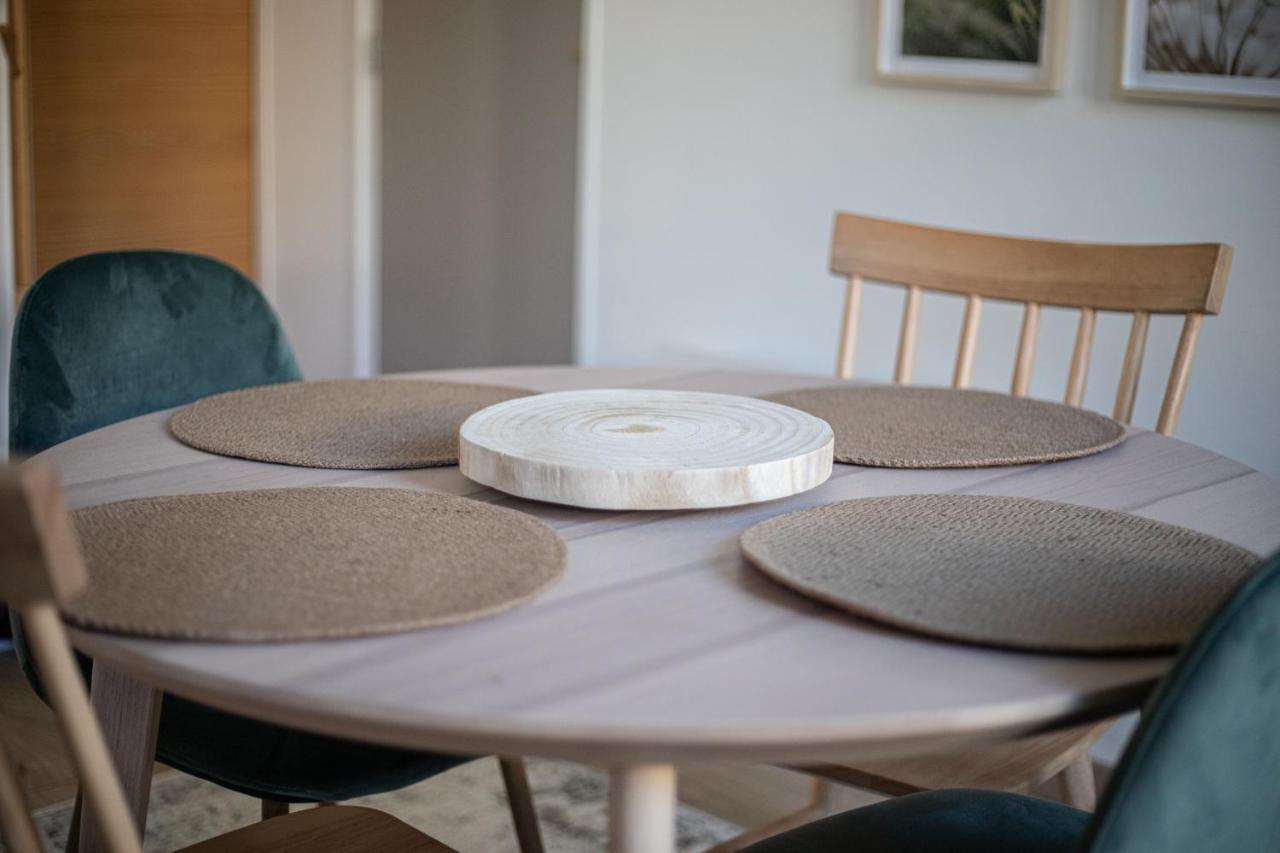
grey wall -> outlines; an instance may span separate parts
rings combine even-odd
[[[596,309],[590,317],[600,363],[691,362],[824,372],[832,371],[842,286],[826,273],[833,211],[840,209],[955,227],[1062,239],[1169,242],[1225,241],[1237,250],[1221,316],[1206,320],[1178,435],[1280,476],[1280,337],[1274,330],[1280,304],[1280,112],[1118,100],[1112,93],[1117,3],[1071,3],[1065,88],[1054,98],[888,86],[870,80],[873,4],[839,0],[604,0],[601,184]],[[891,375],[902,290],[871,287],[865,303],[857,374],[886,381]],[[948,383],[962,309],[960,299],[939,297],[924,300],[917,382]],[[974,383],[1007,390],[1019,315],[1010,305],[984,306]],[[1061,398],[1076,317],[1055,309],[1044,317],[1033,395]],[[1118,315],[1100,319],[1086,404],[1109,412],[1127,327]],[[1138,401],[1139,424],[1153,424],[1178,332],[1175,320],[1155,319]]]
[[[496,364],[567,362],[571,356],[572,331],[574,195],[577,123],[579,2],[571,0],[383,0],[382,369],[388,371]]]

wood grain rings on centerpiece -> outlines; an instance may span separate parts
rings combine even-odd
[[[476,413],[463,424],[460,435],[461,472],[473,480],[517,496],[577,506],[606,509],[671,509],[731,506],[779,498],[805,491],[824,482],[831,472],[834,437],[826,422],[793,408],[766,401],[730,395],[680,391],[627,389],[559,392],[503,402]]]

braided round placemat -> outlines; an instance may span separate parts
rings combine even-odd
[[[170,432],[181,442],[202,450],[226,456],[306,467],[344,469],[397,469],[452,465],[458,462],[458,430],[465,418],[489,405],[534,393],[520,388],[404,379],[345,379],[270,385],[218,394],[198,401],[176,412],[169,421]]]
[[[805,411],[828,422],[835,433],[835,460],[842,463],[894,468],[951,468],[1025,464],[1061,460],[1087,455],[1113,447],[1124,438],[1125,426],[1102,415],[1056,403],[975,390],[897,386],[829,386],[770,394],[764,398]]]
[[[459,497],[399,489],[299,488],[134,499],[76,511],[73,518],[89,571],[90,585],[65,608],[68,621],[82,627],[144,636],[219,641],[296,641],[389,633],[472,620],[511,608],[536,596],[561,577],[566,547],[554,531],[527,514]]]
[[[810,597],[887,624],[954,640],[1032,650],[1099,653],[1172,650],[1187,640],[1220,601],[1258,565],[1258,557],[1240,548],[1194,531],[1119,512],[1022,498],[962,495],[918,495],[851,500],[781,516],[751,527],[740,540],[747,559],[775,580]]]

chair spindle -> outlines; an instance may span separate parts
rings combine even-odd
[[[917,286],[909,286],[907,290],[894,379],[896,383],[906,385],[911,383],[915,357],[919,314],[922,289]]]
[[[1124,423],[1131,421],[1145,349],[1149,320],[1149,312],[1134,310],[1132,323],[1112,417]]]
[[[954,388],[967,388],[971,381],[982,302],[980,295],[969,295],[966,300],[964,317],[962,323],[962,330],[952,382]]]
[[[858,324],[862,295],[862,278],[858,275],[850,275],[847,280],[836,368],[836,377],[842,379],[852,378],[855,359],[855,352]]]
[[[1204,315],[1196,312],[1186,314],[1173,362],[1168,383],[1156,427],[1158,433],[1171,436],[1176,428]]]
[[[1022,397],[1028,394],[1031,380],[1040,314],[1040,304],[1036,302],[1026,302],[1017,351],[1011,390],[1013,396]]]
[[[1078,328],[1072,355],[1064,403],[1076,407],[1081,407],[1086,384],[1097,312],[1092,308],[1081,308]]]

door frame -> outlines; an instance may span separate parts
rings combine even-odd
[[[5,153],[0,159],[0,288],[0,464],[9,458],[9,380],[12,331],[17,312],[18,280],[30,275],[29,266],[34,263],[33,251],[18,252],[18,240],[30,240],[29,210],[20,217],[16,207],[20,192],[29,195],[29,179],[24,183],[18,173],[29,167],[29,140],[19,140],[19,134],[29,133],[29,123],[19,116],[15,126],[15,112],[26,108],[25,96],[20,92],[21,84],[14,73],[15,68],[25,74],[21,58],[16,62],[10,51],[21,54],[25,47],[25,37],[19,34],[24,8],[15,8],[16,0],[0,0],[0,9],[6,34],[4,49],[0,51],[0,72],[6,84],[0,87],[0,137],[4,141]],[[20,186],[15,186],[15,176],[19,177]],[[24,217],[29,220],[20,224]]]
[[[381,149],[381,97],[380,52],[381,0],[324,0],[345,5],[351,46],[344,74],[351,97],[349,182],[345,200],[350,209],[349,236],[350,269],[345,272],[351,349],[347,357],[350,376],[373,376],[380,370],[380,338],[381,234],[380,211]],[[275,136],[276,95],[275,82],[276,5],[282,0],[253,0],[251,14],[254,37],[253,142],[255,273],[260,289],[273,305],[280,306],[279,256],[277,231],[281,210],[276,181],[276,163],[280,153]]]

